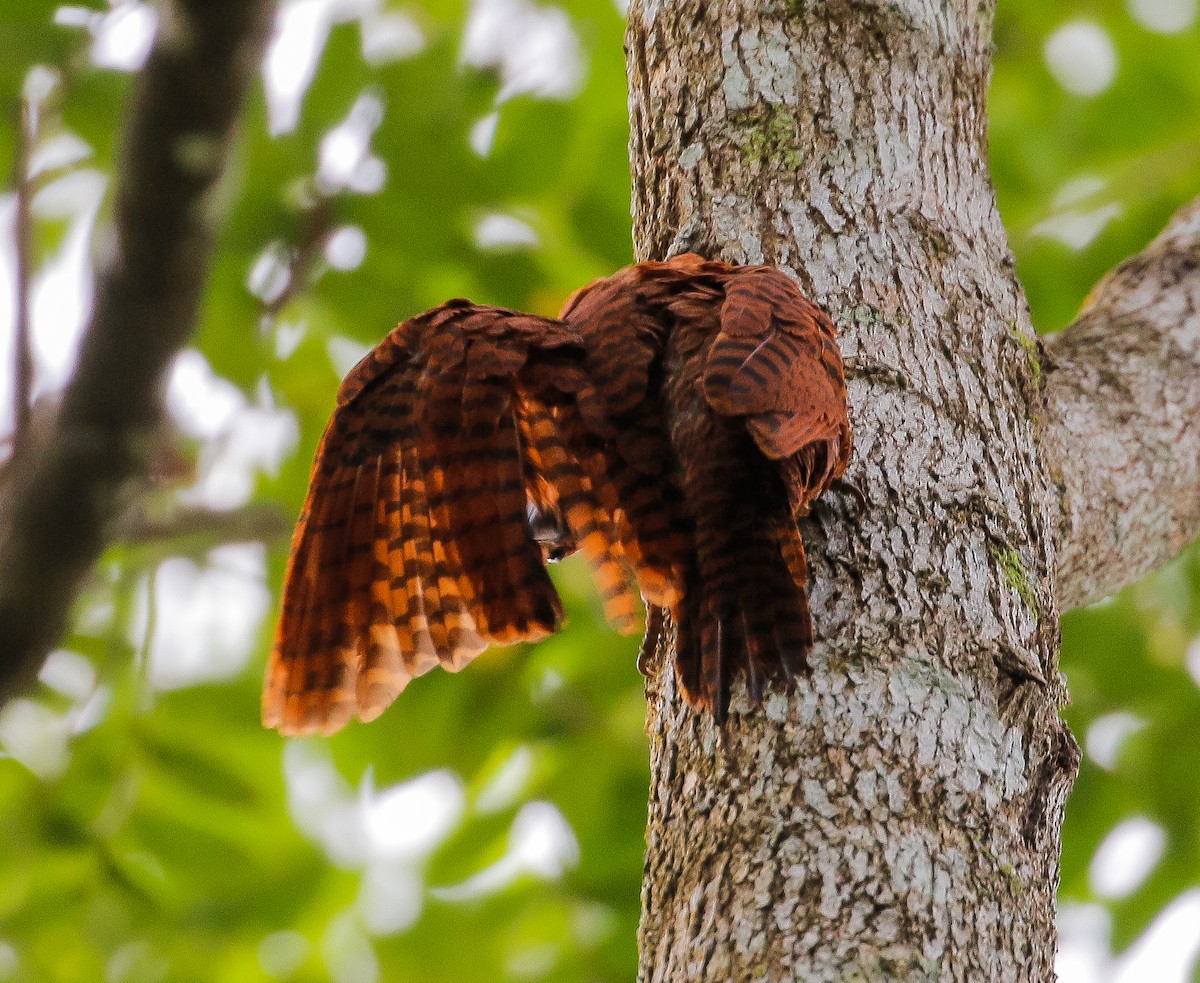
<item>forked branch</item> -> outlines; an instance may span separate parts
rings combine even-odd
[[[1166,561],[1200,533],[1200,202],[1199,198],[1179,211],[1146,250],[1126,261],[1101,282],[1077,320],[1061,334],[1047,339],[1046,393],[1048,409],[1043,451],[1060,494],[1061,518],[1056,572],[1059,604],[1063,610],[1108,596]]]

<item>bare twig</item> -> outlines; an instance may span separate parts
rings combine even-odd
[[[301,224],[297,240],[290,250],[290,258],[287,268],[288,278],[285,285],[278,295],[264,302],[262,318],[265,326],[272,324],[286,306],[308,286],[332,229],[332,211],[330,198],[317,192],[316,198],[302,211]]]
[[[210,193],[223,171],[240,109],[269,35],[272,0],[174,0],[146,65],[136,82],[126,122],[116,200],[114,244],[100,266],[95,304],[85,334],[76,373],[66,389],[57,419],[47,434],[34,433],[6,488],[7,500],[0,504],[0,695],[11,693],[34,678],[41,660],[62,633],[75,593],[111,536],[124,485],[144,470],[161,414],[161,388],[172,357],[186,341],[195,319],[214,238]]]
[[[14,185],[16,194],[15,211],[15,280],[14,355],[14,422],[12,434],[12,456],[19,454],[29,431],[33,376],[31,349],[30,285],[32,274],[32,243],[30,159],[36,135],[34,117],[27,100],[20,99],[15,115]]]
[[[281,506],[268,503],[250,503],[238,509],[220,511],[202,507],[185,508],[165,517],[151,519],[138,509],[122,518],[118,532],[121,541],[133,544],[169,543],[176,544],[183,540],[196,541],[202,550],[225,543],[255,541],[271,541],[289,535],[293,520]]]
[[[1061,334],[1045,339],[1049,362],[1046,373],[1047,417],[1042,450],[1060,493],[1061,513],[1057,564],[1058,599],[1064,609],[1109,595],[1169,559],[1200,532],[1200,199],[1178,211],[1162,234],[1141,253],[1124,262],[1101,283],[1076,321]]]

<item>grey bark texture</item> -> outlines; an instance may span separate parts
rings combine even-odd
[[[669,673],[660,673],[650,692],[651,797],[640,945],[643,983],[880,980],[1046,981],[1054,979],[1054,910],[1062,813],[1078,762],[1078,747],[1058,715],[1065,691],[1058,672],[1059,608],[1116,588],[1169,555],[1197,532],[1196,276],[1193,247],[1169,237],[1109,281],[1085,316],[1043,357],[1014,268],[987,167],[986,111],[993,3],[962,0],[755,2],[748,0],[633,0],[627,37],[636,246],[639,260],[692,250],[732,263],[772,263],[790,273],[840,324],[857,451],[846,477],[864,492],[867,508],[827,495],[807,525],[817,646],[811,677],[752,712],[738,696],[723,730],[681,703]],[[1135,541],[1135,562],[1111,562],[1124,535]],[[1097,378],[1122,397],[1119,405],[1097,394]],[[1181,233],[1195,236],[1194,214]]]
[[[1061,499],[1061,540],[1057,568],[1058,601],[1064,609],[1106,596],[1160,564],[1194,538],[1200,526],[1200,316],[1200,200],[1181,209],[1148,249],[1117,267],[1094,291],[1085,310],[1068,330],[1047,339],[1047,424],[1043,453]]]

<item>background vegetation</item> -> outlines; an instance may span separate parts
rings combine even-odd
[[[325,740],[287,742],[258,726],[257,698],[291,526],[341,373],[398,320],[453,295],[554,314],[570,289],[631,261],[622,12],[609,0],[480,0],[294,0],[283,5],[267,76],[248,109],[235,168],[223,191],[228,211],[194,349],[181,356],[168,389],[172,418],[147,506],[133,513],[78,604],[73,629],[44,671],[41,689],[0,713],[0,980],[52,982],[480,980],[627,981],[634,978],[647,772],[636,642],[607,632],[583,571],[569,561],[558,569],[571,627],[545,644],[487,653],[458,679],[438,672],[416,682],[381,720]],[[1200,192],[1200,39],[1195,0],[1000,0],[991,106],[992,161],[1003,211],[1039,329],[1061,329],[1105,270],[1144,245],[1177,206]],[[1151,580],[1064,620],[1063,664],[1074,700],[1066,715],[1087,752],[1068,816],[1063,871],[1064,980],[1139,979],[1195,979],[1200,937],[1200,551],[1193,549]],[[12,174],[18,100],[33,106],[34,330],[39,406],[47,410],[66,371],[90,289],[89,241],[104,225],[123,101],[154,21],[153,7],[136,2],[0,0],[0,167]],[[12,307],[14,180],[0,200],[0,308]],[[11,312],[0,309],[1,394],[11,403]]]

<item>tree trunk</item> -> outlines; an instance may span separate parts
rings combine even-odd
[[[1054,581],[1065,503],[1043,453],[1047,380],[987,169],[985,97],[990,71],[992,2],[633,0],[628,33],[635,235],[639,260],[692,250],[732,263],[771,263],[790,273],[840,324],[857,451],[847,476],[866,495],[867,507],[828,495],[803,530],[810,548],[816,647],[812,676],[751,712],[738,694],[724,729],[682,705],[668,672],[651,688],[650,718],[652,784],[640,944],[642,981],[1053,980],[1060,826],[1078,760],[1077,745],[1060,718],[1059,622]]]

